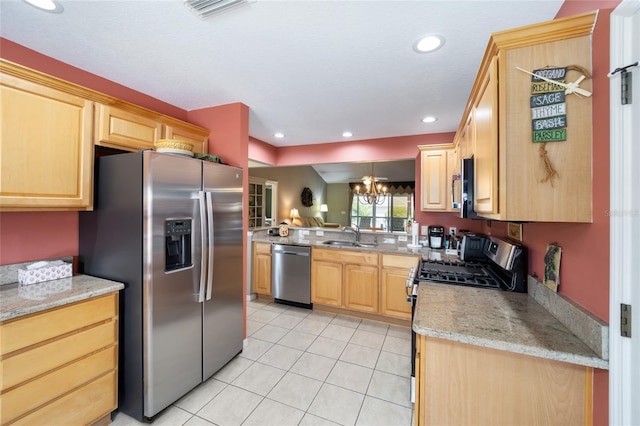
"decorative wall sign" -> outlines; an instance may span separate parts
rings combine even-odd
[[[547,244],[547,250],[544,259],[545,263],[544,278],[544,285],[556,292],[559,285],[559,276],[560,262],[562,249],[555,243]]]
[[[577,96],[591,96],[591,92],[577,86],[589,75],[584,68],[574,65],[573,66],[536,69],[531,72],[519,67],[515,68],[531,76],[531,92],[530,103],[532,122],[532,142],[541,144],[539,148],[539,154],[543,161],[546,174],[541,182],[549,181],[552,187],[554,178],[559,176],[553,166],[546,150],[546,142],[559,142],[567,140],[567,115],[566,96],[573,93]],[[567,74],[568,70],[576,70],[584,74],[571,83],[566,83]]]
[[[566,128],[567,126],[566,110],[565,87],[559,83],[563,83],[567,73],[567,67],[553,68],[537,69],[530,73],[520,68],[517,68],[531,75],[531,94],[530,103],[532,114],[532,141],[538,143],[565,141],[567,136]]]
[[[523,229],[523,225],[520,223],[515,223],[509,222],[508,225],[508,232],[507,236],[512,239],[518,241],[522,242],[523,240],[523,234],[522,236]]]

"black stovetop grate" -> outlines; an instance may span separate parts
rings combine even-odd
[[[478,262],[455,262],[428,260],[422,260],[417,280],[420,281],[426,281],[440,283],[463,285],[491,288],[497,289],[502,288],[500,284],[494,277],[490,275],[487,269],[489,265]]]

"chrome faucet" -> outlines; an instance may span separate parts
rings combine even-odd
[[[352,223],[351,227],[343,227],[342,230],[343,232],[348,231],[352,232],[354,233],[356,237],[355,242],[357,243],[359,242],[360,234],[360,229],[357,225],[353,224]]]

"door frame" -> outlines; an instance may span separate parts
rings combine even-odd
[[[637,165],[640,161],[640,150],[633,148],[632,137],[640,134],[640,86],[640,68],[633,68],[634,89],[633,104],[621,106],[620,95],[621,91],[620,74],[614,74],[610,79],[610,286],[609,357],[609,423],[613,425],[640,424],[640,408],[634,399],[640,389],[637,379],[640,375],[640,365],[632,360],[639,355],[640,311],[640,292],[631,285],[640,272],[640,266],[637,261],[640,257],[640,241],[632,231],[638,229],[640,199],[637,189],[637,183],[640,179]],[[623,0],[611,14],[610,41],[610,65],[612,70],[639,60],[640,45],[630,43],[633,34],[640,34],[638,14],[640,14],[640,0]],[[632,321],[632,338],[622,337],[620,331],[620,303],[635,305]]]

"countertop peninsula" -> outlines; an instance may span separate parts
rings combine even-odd
[[[495,349],[602,369],[608,369],[608,361],[601,358],[530,296],[526,294],[433,283],[421,283],[419,287],[413,329],[417,333],[428,336]]]

